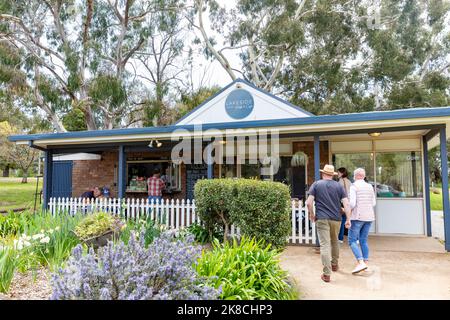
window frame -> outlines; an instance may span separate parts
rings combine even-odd
[[[182,190],[181,181],[181,163],[176,163],[172,161],[167,159],[163,159],[159,160],[160,159],[157,159],[153,160],[128,160],[126,163],[126,173],[127,181],[126,185],[128,186],[129,182],[128,177],[129,164],[133,164],[154,163],[168,163],[169,168],[173,165],[177,166],[174,169],[174,173],[177,175],[175,180],[177,184],[177,187],[172,189],[174,191],[180,191]]]
[[[420,142],[420,148],[407,148],[395,150],[389,150],[381,148],[376,150],[376,145],[375,141],[386,141],[393,140],[400,141],[405,139],[399,138],[401,139],[374,139],[370,140],[372,146],[371,150],[357,151],[341,151],[333,152],[331,145],[334,141],[329,141],[330,143],[329,161],[334,164],[333,161],[333,157],[337,154],[345,154],[364,153],[373,154],[372,165],[373,163],[373,174],[375,186],[378,183],[377,166],[376,158],[378,153],[384,153],[407,152],[416,152],[420,153],[420,159],[417,163],[421,168],[421,190],[417,190],[418,194],[422,193],[422,196],[412,197],[384,197],[376,195],[378,199],[396,200],[403,201],[401,200],[420,199],[425,200],[425,190],[424,192],[425,184],[424,163],[423,142],[421,138],[417,138]],[[335,142],[340,142],[343,140],[337,140]],[[413,139],[411,136],[407,139]],[[363,140],[368,141],[368,138]]]

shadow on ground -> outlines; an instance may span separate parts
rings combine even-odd
[[[340,270],[332,274],[331,283],[323,283],[320,278],[322,270],[320,255],[315,252],[315,247],[289,246],[282,254],[281,265],[295,280],[299,289],[301,299],[440,299],[450,299],[450,253],[445,252],[442,244],[437,239],[420,237],[379,237],[370,237],[369,243],[371,247],[371,260],[369,271],[357,276],[350,274],[355,262],[353,255],[345,242],[341,247]]]

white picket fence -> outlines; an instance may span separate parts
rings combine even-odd
[[[292,227],[291,234],[289,237],[288,242],[292,244],[316,244],[316,229],[315,222],[310,221],[308,215],[308,210],[307,206],[303,206],[301,201],[292,200],[291,205],[291,221]]]
[[[196,211],[195,200],[183,200],[165,199],[160,202],[148,201],[148,199],[123,199],[111,198],[95,199],[71,198],[61,198],[50,198],[48,208],[52,215],[64,212],[74,216],[76,213],[87,214],[100,211],[109,212],[114,215],[121,216],[128,220],[131,219],[150,218],[160,224],[164,224],[171,229],[179,229],[187,227],[194,223],[201,223]],[[316,240],[315,223],[311,223],[308,218],[307,208],[302,206],[298,201],[292,201],[291,207],[291,212],[292,232],[287,241],[292,244],[315,244]],[[232,236],[240,234],[239,229],[232,225],[230,232]]]

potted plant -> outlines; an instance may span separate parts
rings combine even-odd
[[[308,161],[308,156],[302,151],[297,151],[292,157],[291,162],[291,166],[293,167],[306,166],[306,165]]]
[[[76,235],[83,243],[96,249],[107,244],[108,241],[112,241],[113,239],[117,239],[124,224],[117,218],[106,212],[97,212],[93,214],[88,216],[81,220],[79,224],[76,226],[74,231]]]

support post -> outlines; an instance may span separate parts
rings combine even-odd
[[[52,195],[53,165],[53,151],[51,150],[46,150],[44,156],[45,161],[44,166],[43,192],[43,201],[42,206],[45,211],[48,207],[49,202]]]
[[[317,134],[315,137],[314,135],[314,173],[315,181],[321,180],[320,179],[320,138]]]
[[[425,209],[426,217],[426,223],[427,227],[426,232],[427,236],[431,237],[432,235],[431,215],[430,192],[430,176],[429,171],[428,148],[428,141],[426,136],[423,136],[423,141],[422,145],[423,149],[424,171],[424,178],[425,182],[424,189]]]
[[[118,198],[121,199],[125,198],[126,182],[126,155],[125,150],[123,145],[119,145],[119,153],[118,174]]]
[[[449,194],[448,171],[447,143],[446,132],[446,127],[440,128],[440,144],[441,164],[442,186],[443,206],[444,226],[445,250],[450,252],[450,209]]]
[[[214,163],[212,153],[213,146],[211,142],[210,144],[208,144],[206,148],[207,148],[207,179],[213,179],[214,177]]]
[[[314,137],[314,171],[315,181],[319,181],[320,179],[320,138],[317,134]],[[316,233],[316,247],[320,246],[318,235],[317,232],[317,226],[316,229],[312,231]]]

